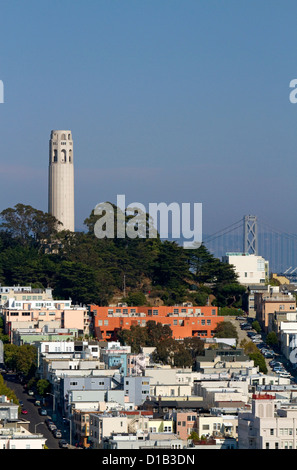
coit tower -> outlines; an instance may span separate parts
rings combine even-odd
[[[58,230],[69,230],[74,232],[74,176],[73,153],[73,143],[71,130],[52,130],[49,145],[49,172],[48,205],[48,212],[63,224],[58,226]]]

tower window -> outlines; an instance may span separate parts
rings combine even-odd
[[[66,154],[66,150],[63,149],[61,152],[61,160],[62,162],[66,162],[67,160]]]

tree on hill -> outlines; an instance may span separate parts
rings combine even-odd
[[[198,305],[206,305],[211,297],[213,304],[223,307],[230,304],[235,307],[240,306],[243,289],[238,283],[233,268],[217,259],[202,245],[198,249],[186,250],[175,242],[166,240],[162,241],[159,236],[155,238],[97,238],[93,232],[98,218],[93,211],[85,221],[88,232],[56,231],[56,219],[43,212],[22,204],[18,204],[13,208],[3,210],[0,215],[0,283],[8,285],[20,284],[25,285],[38,284],[41,288],[52,287],[55,296],[66,298],[70,297],[77,303],[96,303],[100,305],[108,305],[114,297],[123,298],[123,281],[125,277],[126,292],[130,304],[130,294],[138,292],[148,294],[148,302],[154,302],[158,291],[160,301],[171,306],[186,301]],[[134,215],[125,215],[125,227],[134,220]],[[147,214],[143,222],[148,231],[150,221]],[[134,299],[131,303],[145,300],[143,296],[139,299]],[[144,285],[150,286],[144,293]]]
[[[17,240],[22,245],[34,245],[39,247],[46,242],[48,243],[57,232],[57,228],[60,223],[55,217],[48,213],[44,213],[43,211],[35,209],[29,205],[19,204],[14,205],[14,208],[7,208],[0,213],[1,223],[0,229],[7,233],[13,238]]]
[[[217,338],[235,338],[237,342],[238,338],[238,334],[235,326],[229,321],[224,321],[219,323],[218,323],[214,331],[214,337]]]
[[[141,292],[130,292],[126,298],[125,296],[122,300],[122,302],[127,303],[128,306],[138,306],[145,305],[147,304],[147,300],[145,295]]]

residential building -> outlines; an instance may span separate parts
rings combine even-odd
[[[172,331],[173,338],[177,339],[181,339],[194,336],[198,336],[202,338],[211,338],[218,323],[224,321],[224,317],[218,316],[217,307],[209,306],[195,307],[187,304],[182,306],[161,306],[157,307],[139,306],[131,307],[120,305],[116,306],[102,307],[94,305],[88,307],[93,316],[93,322],[92,327],[94,332],[94,336],[99,339],[108,340],[114,339],[117,331],[124,329],[130,329],[132,325],[145,326],[148,321],[152,321],[159,322],[170,327]]]
[[[255,284],[250,284],[249,286],[248,284],[246,291],[243,295],[242,299],[243,305],[243,310],[247,313],[249,317],[254,318],[256,317],[255,294],[256,293],[260,293],[266,294],[272,290],[274,293],[279,292],[279,286],[272,286],[265,284],[259,285],[261,284],[253,285]]]
[[[21,426],[17,426],[19,428],[11,427],[0,428],[0,449],[25,450],[25,449],[38,450],[44,449],[46,438],[41,434],[31,433],[25,428]]]
[[[111,450],[140,450],[145,449],[149,450],[154,449],[166,449],[170,450],[179,449],[187,449],[187,441],[180,439],[176,434],[172,433],[152,433],[146,434],[139,432],[134,434],[120,433],[113,433],[107,438],[103,439],[103,448]]]
[[[274,292],[271,288],[268,293],[261,293],[257,292],[254,294],[255,298],[256,319],[260,324],[265,333],[269,332],[268,331],[269,321],[269,315],[278,312],[285,312],[296,311],[296,298],[290,293],[284,293]]]
[[[236,349],[228,347],[221,347],[217,349],[206,349],[203,356],[196,356],[195,370],[202,373],[207,374],[223,372],[227,373],[228,368],[234,372],[232,373],[243,371],[249,369],[254,368],[254,361],[244,354],[243,349]]]
[[[276,405],[275,394],[260,394],[253,394],[252,401],[252,410],[249,412],[243,412],[238,414],[238,445],[239,449],[297,449],[297,406],[292,404],[284,405],[277,409]]]
[[[55,328],[77,329],[80,335],[85,335],[89,334],[89,314],[87,308],[72,305],[71,300],[23,301],[16,301],[13,297],[6,302],[3,310],[3,314],[5,329],[5,333],[12,337],[12,331],[16,329],[25,328],[32,328],[38,331],[42,331],[44,327]]]
[[[33,345],[38,342],[45,341],[49,342],[68,341],[74,341],[79,335],[78,329],[53,328],[49,328],[47,325],[42,328],[42,330],[33,328],[19,328],[11,330],[11,343],[20,346],[24,344],[29,344]]]
[[[269,313],[268,316],[268,333],[273,332],[275,332],[279,340],[280,340],[281,329],[281,325],[284,325],[283,326],[287,323],[293,323],[297,322],[297,311],[286,311],[284,312],[280,311],[282,312],[277,312]]]
[[[193,431],[198,433],[197,422],[197,418],[199,414],[193,410],[182,410],[178,411],[173,411],[173,418],[175,422],[175,431],[179,438],[183,440],[187,440]]]
[[[222,437],[230,437],[237,438],[238,420],[237,414],[216,414],[199,413],[197,417],[196,424],[197,429],[197,433],[199,437],[203,436]]]
[[[129,402],[133,402],[137,406],[142,405],[145,400],[150,396],[150,377],[134,376],[127,376],[123,378],[123,387],[125,392],[125,396],[127,397]]]
[[[9,400],[7,396],[3,395],[1,396],[0,397],[0,422],[9,421],[17,421],[18,419],[18,413],[19,405],[15,404],[10,400]]]
[[[254,254],[237,252],[227,253],[222,259],[222,261],[229,264],[234,266],[234,270],[238,276],[238,282],[243,285],[258,284],[265,284],[269,279],[269,262],[262,257]]]
[[[103,414],[95,413],[91,414],[89,422],[89,441],[93,449],[103,449],[103,439],[110,437],[114,433],[128,433],[128,421],[127,416],[121,415],[112,416],[108,414]]]
[[[31,286],[0,286],[0,309],[2,309],[9,299],[15,299],[16,302],[20,301],[43,301],[52,300],[52,288],[46,288],[45,290],[32,288]]]

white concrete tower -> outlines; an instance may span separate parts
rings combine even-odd
[[[48,200],[48,212],[63,224],[58,227],[59,230],[69,230],[74,232],[75,228],[74,219],[74,176],[73,153],[73,143],[71,131],[67,130],[52,130],[49,145],[49,177]]]

